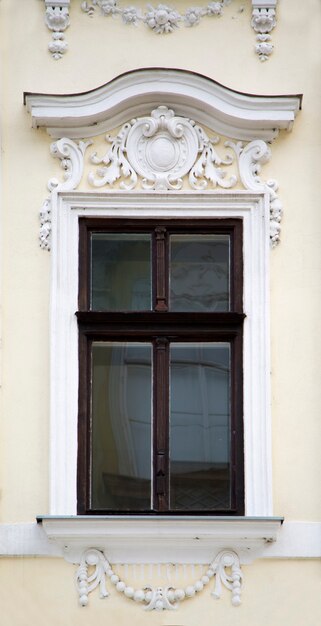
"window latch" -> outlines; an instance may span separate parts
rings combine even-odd
[[[161,453],[157,454],[157,461],[156,484],[156,493],[158,496],[165,495],[166,491],[166,480],[165,461],[165,457],[164,453]]]

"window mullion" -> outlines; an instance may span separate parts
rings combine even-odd
[[[153,466],[153,506],[156,511],[165,511],[169,509],[169,343],[167,339],[162,337],[156,339],[154,346],[154,382],[153,386],[154,400],[154,431],[153,439],[154,443]]]
[[[167,252],[167,233],[166,228],[160,227],[155,229],[155,263],[156,267],[155,288],[155,300],[156,298],[155,307],[156,311],[168,311],[167,294],[168,269]]]

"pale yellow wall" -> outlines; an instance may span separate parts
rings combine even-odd
[[[215,624],[221,626],[318,626],[321,618],[319,587],[320,565],[315,561],[273,562],[259,561],[244,568],[245,580],[243,594],[243,604],[237,608],[231,605],[229,591],[224,590],[220,600],[213,599],[209,593],[213,590],[208,588],[198,597],[182,602],[177,612],[145,612],[143,607],[125,598],[109,587],[111,594],[108,598],[101,600],[97,589],[90,595],[88,607],[79,607],[73,579],[75,567],[58,559],[5,559],[0,562],[0,595],[2,622],[5,626],[86,626],[90,625],[101,626],[108,624],[115,626],[209,626]]]
[[[1,88],[2,146],[2,235],[3,361],[1,442],[1,487],[0,518],[2,522],[32,521],[37,514],[48,512],[49,389],[48,306],[50,255],[38,247],[38,211],[46,194],[46,180],[62,172],[49,153],[50,138],[42,131],[31,130],[30,118],[22,104],[22,91],[57,93],[85,91],[106,82],[120,73],[145,66],[177,67],[203,73],[232,88],[254,93],[304,93],[303,110],[297,118],[292,134],[283,133],[273,147],[273,159],[264,169],[264,177],[278,177],[285,213],[282,226],[282,242],[271,254],[272,393],[274,496],[275,513],[293,519],[318,520],[319,502],[320,381],[321,349],[318,330],[320,305],[320,120],[319,105],[321,89],[320,52],[321,5],[319,0],[283,0],[279,2],[277,29],[272,33],[275,51],[269,61],[262,64],[253,52],[255,37],[250,25],[250,1],[234,0],[220,19],[207,19],[194,29],[182,27],[173,35],[157,36],[142,25],[136,28],[125,27],[120,19],[110,20],[97,15],[92,20],[80,12],[78,0],[71,2],[71,27],[65,32],[70,49],[63,59],[55,62],[46,50],[51,35],[43,24],[44,8],[41,0],[2,0],[0,6],[0,46],[2,62]],[[237,12],[245,4],[244,13]],[[177,6],[186,6],[177,0]]]
[[[44,9],[42,0],[0,0],[0,20],[2,152],[2,290],[3,374],[1,394],[0,457],[0,522],[32,521],[37,514],[48,513],[49,394],[49,372],[48,323],[50,255],[38,247],[38,212],[45,196],[47,179],[62,172],[49,153],[50,138],[42,131],[32,130],[29,116],[22,105],[22,91],[57,93],[84,91],[106,82],[122,72],[148,66],[176,67],[203,73],[232,88],[254,93],[304,93],[303,110],[297,118],[292,134],[283,133],[273,147],[273,159],[264,169],[264,177],[278,177],[285,212],[282,224],[282,242],[271,254],[272,398],[273,436],[274,512],[291,520],[318,520],[320,516],[320,406],[321,334],[319,330],[320,294],[321,219],[320,214],[321,130],[319,106],[321,91],[320,0],[279,0],[277,29],[272,33],[275,51],[269,62],[262,64],[253,52],[254,34],[250,27],[250,0],[234,0],[221,19],[204,20],[196,29],[182,28],[171,36],[157,36],[143,27],[125,28],[120,19],[108,20],[96,16],[92,21],[79,11],[79,0],[71,0],[71,26],[66,33],[69,51],[62,60],[54,62],[46,49],[51,36],[43,22]],[[318,583],[320,572],[319,563],[312,561],[260,561],[244,568],[246,580],[242,607],[231,607],[229,592],[217,603],[204,591],[202,598],[183,602],[178,613],[149,613],[114,593],[109,600],[100,601],[96,592],[90,598],[89,608],[78,607],[73,578],[74,567],[60,559],[16,559],[0,560],[0,606],[3,626],[24,626],[45,624],[51,626],[126,624],[162,626],[208,624],[249,626],[260,625],[316,626],[321,620]],[[176,0],[177,7],[188,6]],[[237,12],[244,5],[244,13]]]

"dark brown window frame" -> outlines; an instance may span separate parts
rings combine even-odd
[[[243,359],[242,354],[244,313],[242,309],[243,291],[242,219],[179,219],[79,218],[79,309],[77,313],[79,332],[79,402],[78,435],[77,514],[127,514],[123,511],[93,510],[90,505],[91,499],[91,345],[93,341],[130,341],[134,338],[152,342],[155,347],[153,361],[154,414],[153,429],[153,509],[148,511],[129,511],[128,515],[190,515],[244,515],[243,388]],[[227,341],[231,343],[231,468],[232,500],[231,509],[210,511],[169,511],[169,499],[168,410],[169,341]],[[154,240],[152,265],[153,281],[153,311],[110,312],[90,310],[90,239],[93,232],[118,232],[153,233]],[[231,235],[230,311],[209,313],[175,313],[167,310],[168,292],[168,246],[169,234],[227,234]]]

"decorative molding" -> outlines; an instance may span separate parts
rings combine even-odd
[[[53,58],[56,60],[60,59],[65,53],[67,51],[68,45],[65,40],[64,31],[70,26],[70,19],[69,12],[70,0],[44,0],[45,4],[45,23],[48,29],[52,31],[52,41],[48,44],[48,48],[51,53]]]
[[[168,529],[166,534],[170,539],[170,546],[166,547],[157,522],[154,534],[159,534],[157,546],[150,538],[151,529],[155,527],[153,520],[148,527],[146,519],[142,520],[140,534],[137,518],[132,525],[132,519],[120,521],[116,517],[114,521],[108,520],[109,533],[107,550],[109,557],[114,564],[126,563],[130,568],[138,563],[145,564],[144,575],[161,566],[167,568],[168,563],[176,563],[187,564],[192,557],[195,563],[205,565],[208,560],[208,555],[221,550],[213,539],[213,533],[216,526],[211,520],[208,524],[210,535],[206,532],[195,544],[192,554],[186,536],[186,528],[181,528],[176,544],[171,532],[176,521],[172,519],[172,529]],[[277,540],[265,543],[259,553],[260,559],[321,559],[321,523],[304,521],[285,521],[277,534]],[[48,537],[41,523],[26,523],[0,524],[0,556],[5,557],[22,556],[30,558],[34,557],[63,558],[65,551],[62,541],[58,543]],[[227,533],[231,523],[235,521],[230,519],[225,525],[222,519],[219,531],[222,535],[224,544],[231,549],[230,538]],[[93,533],[87,539],[87,546],[82,549],[88,549],[90,545],[96,545],[102,551],[101,538],[99,531],[95,540]],[[203,519],[200,523],[194,518],[194,530],[197,537],[203,526]],[[240,551],[239,555],[241,564],[246,564],[246,555]],[[205,546],[204,550],[200,544],[205,540]],[[97,517],[99,524],[103,523]],[[67,555],[66,560],[71,561]]]
[[[76,509],[78,391],[78,328],[75,314],[78,304],[78,257],[79,217],[119,218],[180,217],[187,219],[218,218],[243,219],[244,299],[244,398],[245,486],[245,515],[271,515],[272,509],[270,395],[270,384],[268,302],[269,298],[269,197],[267,191],[221,190],[200,192],[182,190],[167,192],[143,191],[137,193],[122,191],[98,192],[53,192],[52,199],[51,344],[51,410],[50,499],[50,514],[75,515]],[[108,549],[109,558],[115,563],[115,558]],[[130,546],[126,543],[123,548],[128,552]],[[234,547],[227,543],[220,548]],[[196,542],[201,549],[204,542]]]
[[[300,96],[266,98],[239,94],[196,74],[189,74],[190,88],[183,87],[182,77],[185,73],[173,70],[135,71],[115,80],[106,94],[106,86],[92,92],[69,97],[57,96],[26,95],[26,102],[35,124],[46,126],[51,134],[61,135],[61,129],[67,128],[73,136],[95,134],[106,126],[105,120],[112,107],[114,120],[115,105],[121,105],[120,95],[126,95],[127,110],[136,110],[137,84],[133,83],[134,77],[141,79],[150,98],[153,88],[159,92],[159,80],[154,86],[151,76],[158,76],[168,82],[162,82],[163,88],[170,100],[178,100],[178,112],[184,94],[184,109],[198,114],[212,128],[218,128],[231,138],[245,138],[254,140],[245,147],[239,141],[236,145],[227,141],[226,146],[234,150],[240,170],[240,177],[245,189],[268,191],[270,199],[271,243],[273,247],[279,242],[282,206],[277,194],[278,185],[275,180],[264,182],[259,179],[260,166],[270,158],[270,150],[261,137],[270,141],[276,136],[279,128],[291,128],[294,116],[300,104]],[[96,188],[110,186],[122,176],[130,180],[120,181],[120,189],[134,189],[141,174],[143,189],[168,190],[181,189],[183,175],[189,174],[189,184],[194,190],[205,189],[209,182],[212,187],[233,188],[239,179],[234,175],[227,179],[225,167],[233,163],[232,155],[221,158],[214,147],[219,141],[218,137],[211,140],[201,126],[187,116],[176,115],[172,109],[161,105],[148,116],[126,120],[116,137],[106,137],[111,147],[101,159],[94,153],[91,158],[92,164],[101,166],[89,174],[89,183]],[[71,139],[63,138],[63,149],[54,156],[58,156],[65,171],[65,184],[60,184],[55,180],[49,182],[49,189],[66,190],[76,189],[82,177],[84,149],[90,144],[79,141],[79,145]],[[47,198],[40,212],[41,231],[40,238],[42,248],[50,249],[50,203]],[[195,103],[195,88],[203,105],[203,115]],[[76,126],[70,126],[70,112],[73,108]],[[57,122],[59,117],[60,127],[52,132],[51,124]],[[139,89],[139,109],[141,109],[142,89]],[[54,154],[59,142],[51,147]],[[83,114],[77,119],[83,105]],[[269,106],[271,110],[264,110],[264,106]],[[94,108],[95,114],[89,112]]]
[[[113,137],[107,136],[106,141],[112,145],[103,157],[98,157],[95,151],[91,156],[91,163],[98,166],[95,173],[90,171],[88,178],[89,184],[95,187],[110,187],[123,176],[120,188],[128,191],[137,188],[139,181],[143,189],[159,191],[182,190],[185,175],[191,189],[198,191],[219,187],[230,190],[240,183],[248,190],[268,192],[270,203],[270,241],[273,248],[280,240],[282,206],[277,194],[278,185],[275,180],[263,181],[259,177],[261,166],[270,159],[271,150],[263,140],[253,141],[244,146],[242,142],[225,142],[225,147],[232,149],[235,153],[239,171],[239,175],[226,176],[227,168],[233,164],[235,159],[232,154],[226,154],[223,158],[219,156],[214,146],[221,140],[216,136],[211,141],[204,129],[192,120],[175,115],[174,111],[162,105],[151,112],[150,116],[134,119],[125,123],[117,135]],[[48,187],[50,191],[69,191],[77,189],[83,174],[85,149],[93,142],[75,142],[64,137],[50,147],[52,155],[61,160],[65,181],[61,184],[56,178],[49,180]],[[50,250],[50,200],[46,199],[40,211],[40,239],[42,248]]]
[[[111,185],[123,175],[130,179],[127,183],[123,181],[120,185],[121,189],[131,190],[137,186],[138,176],[142,177],[142,188],[158,190],[177,190],[182,189],[184,176],[188,175],[189,184],[192,189],[201,190],[207,188],[209,181],[213,187],[231,188],[237,183],[236,175],[226,179],[224,170],[216,166],[223,165],[227,166],[233,163],[233,158],[230,154],[221,160],[213,145],[220,142],[217,136],[211,141],[203,129],[192,120],[175,115],[174,111],[164,106],[159,106],[150,115],[127,122],[115,137],[106,136],[107,142],[111,143],[111,147],[103,157],[99,158],[96,152],[91,155],[91,163],[104,166],[97,169],[96,177],[91,171],[88,178],[90,184],[96,187]]]
[[[73,140],[96,136],[108,132],[132,119],[148,114],[159,105],[164,105],[175,110],[176,115],[196,120],[202,125],[217,133],[229,138],[244,141],[260,139],[270,142],[276,138],[280,130],[291,130],[295,117],[300,109],[302,96],[298,95],[264,96],[236,92],[202,75],[181,70],[157,68],[131,71],[118,77],[106,84],[89,92],[73,95],[53,95],[26,93],[24,97],[27,110],[31,113],[33,128],[44,127],[53,138],[68,137]]]
[[[261,140],[256,140],[248,144],[243,148],[241,143],[234,144],[231,142],[226,142],[226,146],[232,148],[237,156],[239,167],[240,177],[245,189],[256,191],[263,191],[268,192],[270,208],[270,244],[273,249],[279,243],[281,228],[280,223],[282,218],[283,210],[282,204],[277,195],[278,187],[278,182],[274,179],[270,179],[266,182],[262,181],[259,175],[261,171],[261,166],[269,161],[271,156],[271,150],[266,143]]]
[[[143,23],[157,34],[169,34],[179,28],[179,24],[183,23],[190,28],[199,24],[202,19],[206,17],[221,16],[225,6],[231,4],[232,0],[223,0],[211,2],[204,6],[192,6],[187,8],[183,14],[176,9],[164,4],[159,4],[155,7],[150,5],[145,11],[132,6],[121,6],[117,0],[87,0],[81,2],[81,10],[90,17],[94,16],[96,9],[100,9],[100,15],[107,17],[120,16],[125,24],[136,25]],[[252,0],[252,17],[251,24],[257,34],[258,43],[255,48],[261,61],[268,59],[274,47],[268,42],[271,38],[267,34],[276,26],[276,13],[275,8],[278,0]],[[243,13],[244,7],[240,7],[239,12]]]
[[[225,7],[233,1],[227,0],[212,1],[205,5],[188,7],[183,14],[173,7],[163,4],[158,4],[157,6],[147,5],[147,9],[143,10],[132,6],[121,6],[117,0],[80,0],[80,7],[82,11],[92,18],[98,8],[101,15],[107,17],[120,16],[124,24],[137,26],[140,22],[144,24],[156,34],[169,34],[178,29],[181,23],[188,27],[197,26],[204,17],[221,17]],[[251,26],[257,34],[255,50],[261,61],[267,60],[273,51],[273,47],[269,33],[276,27],[276,12],[277,0],[252,0],[252,9]],[[70,17],[69,12],[70,0],[45,0],[45,24],[52,33],[52,40],[47,46],[54,59],[58,60],[64,55],[68,48],[68,44],[65,40],[64,31],[70,26]],[[243,13],[244,7],[240,7],[239,12]]]
[[[271,37],[269,33],[276,27],[276,10],[277,0],[252,0],[252,13],[251,26],[257,34],[256,38],[257,42],[255,46],[255,50],[261,61],[267,61],[273,51],[273,46],[271,42]]]
[[[193,6],[186,9],[184,14],[169,6],[164,4],[159,4],[156,6],[148,5],[145,11],[132,6],[122,7],[117,0],[88,0],[81,2],[81,10],[90,17],[93,17],[97,8],[100,9],[100,14],[106,17],[113,17],[119,15],[122,19],[123,23],[137,26],[139,23],[143,23],[152,30],[155,34],[168,34],[173,32],[179,28],[179,24],[183,22],[187,27],[197,26],[202,18],[207,17],[221,16],[225,6],[231,4],[232,0],[222,0],[211,2],[204,6]]]
[[[79,141],[78,143],[65,137],[50,145],[50,151],[53,157],[60,159],[61,167],[64,171],[64,181],[60,182],[55,178],[50,179],[48,183],[48,189],[51,191],[71,191],[77,188],[83,176],[84,156],[86,149],[93,142],[89,141],[87,142]]]
[[[40,243],[40,247],[45,250],[50,251],[51,247],[51,198],[46,198],[44,201],[39,213],[40,223],[39,239]]]
[[[234,551],[228,550],[221,551],[210,564],[205,574],[193,584],[189,584],[184,588],[175,588],[169,585],[165,587],[155,587],[146,583],[142,588],[136,589],[126,584],[113,570],[104,552],[92,548],[87,550],[82,554],[79,567],[76,576],[76,586],[79,597],[80,606],[86,606],[88,602],[88,595],[99,585],[101,598],[109,597],[105,581],[108,577],[111,584],[115,586],[116,590],[121,594],[137,603],[145,604],[144,609],[148,611],[155,610],[159,611],[168,610],[176,610],[179,606],[180,602],[199,594],[209,583],[211,579],[215,577],[215,588],[211,595],[216,599],[220,599],[223,585],[232,592],[232,604],[238,607],[241,603],[241,581],[243,576],[238,555]]]
[[[48,182],[48,188],[50,192],[69,191],[76,189],[81,181],[83,175],[84,161],[84,156],[86,149],[93,142],[89,141],[85,142],[81,141],[77,143],[67,138],[63,138],[55,142],[50,145],[50,151],[53,157],[60,159],[60,163],[61,167],[64,171],[63,181],[61,182],[56,178],[51,178]],[[40,211],[40,231],[39,233],[40,247],[50,252],[51,246],[51,197],[45,199]]]

